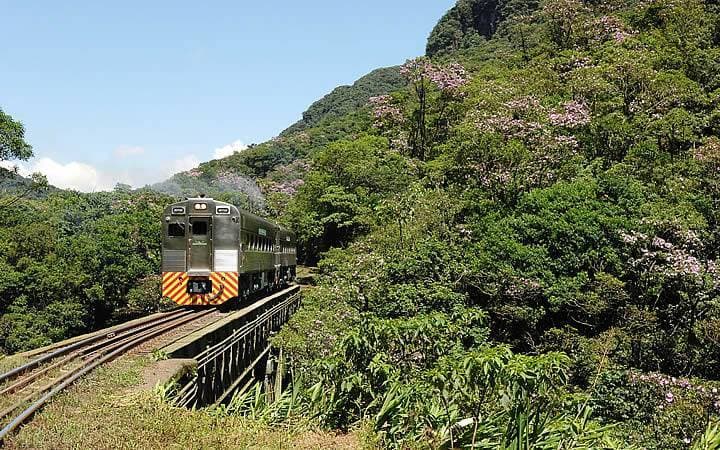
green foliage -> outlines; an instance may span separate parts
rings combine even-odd
[[[176,195],[204,192],[260,212],[270,212],[299,234],[301,259],[321,269],[318,286],[307,294],[303,307],[273,341],[288,354],[296,375],[292,389],[273,404],[258,390],[237,397],[223,414],[249,415],[270,424],[293,422],[300,413],[328,427],[370,427],[381,445],[400,448],[688,448],[715,448],[718,434],[720,347],[720,270],[718,266],[720,141],[720,11],[714,2],[690,1],[460,0],[431,32],[426,57],[375,73],[313,104],[301,121],[273,140],[178,175],[159,188]],[[157,262],[156,198],[119,191],[99,196],[50,195],[46,201],[22,201],[7,210],[0,233],[0,332],[4,349],[24,348],[160,306],[153,295]]]
[[[267,393],[263,392],[261,383],[257,383],[246,392],[234,395],[227,405],[219,405],[210,413],[222,416],[231,416],[235,415],[245,417],[257,422],[269,425],[276,425],[292,423],[297,427],[301,422],[306,421],[311,414],[308,400],[304,395],[302,379],[300,376],[296,381],[277,398],[269,400]]]
[[[428,37],[426,49],[426,55],[431,56],[446,55],[464,48],[476,46],[485,40],[492,38],[504,19],[511,15],[523,13],[537,7],[537,1],[531,0],[459,0],[456,5],[452,8],[441,18]]]
[[[5,209],[0,228],[0,265],[3,269],[0,273],[0,348],[9,353],[34,348],[162,308],[159,296],[160,226],[158,219],[165,204],[171,200],[167,197],[146,191],[128,192],[119,190],[110,193],[84,194],[60,191],[51,194],[45,199],[18,201]]]
[[[611,370],[602,375],[596,387],[596,412],[603,420],[614,421],[621,421],[620,430],[625,433],[633,434],[637,442],[646,447],[671,448],[682,448],[694,441],[696,447],[704,443],[703,431],[712,433],[712,423],[708,424],[707,418],[712,415],[716,408],[713,404],[713,391],[717,392],[716,383],[708,383],[702,380],[670,377],[659,374],[640,374],[633,372]]]
[[[24,134],[25,130],[23,125],[4,112],[0,108],[0,160],[15,159],[25,160],[32,156],[32,148],[24,139]]]
[[[693,444],[692,450],[707,450],[720,448],[720,426],[716,423],[710,423],[700,439]]]
[[[370,319],[340,342],[334,355],[319,367],[321,380],[306,388],[300,378],[275,404],[268,404],[258,384],[255,390],[234,398],[224,413],[238,414],[272,423],[285,423],[302,414],[328,426],[346,428],[355,424],[369,424],[385,448],[454,448],[458,447],[519,449],[542,448],[631,448],[612,437],[612,427],[602,426],[590,420],[590,411],[582,397],[570,395],[566,391],[568,357],[553,353],[535,357],[514,354],[505,347],[485,347],[481,314],[469,310],[450,315],[437,314],[410,319],[380,320]]]
[[[334,246],[345,245],[355,238],[370,230],[373,211],[388,192],[399,192],[409,183],[411,167],[400,155],[387,151],[387,140],[377,137],[365,136],[352,141],[337,141],[315,155],[311,163],[312,169],[306,176],[302,187],[288,213],[289,224],[304,244],[305,258],[309,261],[316,260],[318,253]]]
[[[0,207],[5,208],[28,196],[36,196],[48,190],[48,183],[46,177],[39,173],[32,174],[29,179],[19,176],[17,167],[10,171],[3,167],[0,170],[0,192],[7,194],[12,192],[13,196],[8,196],[0,203]],[[17,159],[26,160],[33,155],[32,148],[24,139],[25,130],[23,125],[4,112],[0,108],[0,161]]]

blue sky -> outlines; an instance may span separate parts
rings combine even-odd
[[[374,68],[398,64],[424,53],[425,39],[440,16],[456,2],[452,0],[369,0],[354,2],[321,0],[291,1],[226,1],[204,2],[167,1],[79,2],[0,0],[0,27],[4,36],[0,51],[0,108],[25,124],[27,140],[34,146],[36,158],[20,165],[24,172],[36,170],[46,173],[53,184],[87,191],[109,189],[118,181],[138,186],[163,179],[175,172],[188,169],[198,163],[272,137],[299,118],[307,106],[340,84],[349,84]]]

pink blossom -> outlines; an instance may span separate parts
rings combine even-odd
[[[579,144],[577,140],[574,136],[561,135],[555,137],[555,142],[558,146],[562,147],[573,148],[577,148]]]
[[[636,34],[636,31],[628,30],[621,20],[616,17],[607,15],[601,17],[594,22],[594,33],[600,41],[609,40],[613,40],[618,43],[622,43],[628,38]]]
[[[525,278],[516,278],[510,282],[505,291],[505,294],[510,297],[517,298],[523,298],[537,294],[541,290],[541,285],[536,281]]]
[[[549,115],[550,123],[554,125],[569,128],[576,128],[587,125],[590,121],[591,115],[590,110],[586,103],[577,101],[571,101],[564,104],[562,112],[554,112]]]
[[[276,182],[271,182],[267,188],[269,192],[281,193],[287,195],[292,196],[296,194],[298,189],[304,184],[304,180],[300,179],[296,179],[294,180],[285,181],[280,183]]]
[[[620,237],[621,237],[624,243],[630,244],[634,244],[638,241],[638,237],[636,235],[627,233],[626,233],[622,231],[620,233]]]
[[[469,81],[469,77],[467,71],[460,64],[453,64],[443,67],[434,64],[426,58],[421,57],[407,61],[400,69],[400,74],[412,83],[422,83],[426,80],[433,84],[444,93],[455,95],[460,95],[460,89],[466,85]]]
[[[400,122],[404,119],[403,114],[399,107],[393,103],[393,98],[389,95],[382,95],[380,96],[371,97],[369,100],[370,105],[373,106],[373,115],[375,119],[375,126],[379,128],[384,126],[389,123],[396,123]]]
[[[538,109],[541,107],[540,102],[535,98],[530,96],[526,96],[515,99],[509,101],[504,104],[505,107],[513,111],[527,112],[528,111]]]
[[[705,144],[698,147],[693,150],[693,155],[694,159],[706,165],[715,173],[720,172],[720,139],[712,136]]]

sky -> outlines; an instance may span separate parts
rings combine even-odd
[[[0,0],[0,29],[4,32],[0,49],[0,108],[25,125],[27,141],[33,146],[35,157],[27,162],[13,162],[24,173],[39,171],[47,175],[52,185],[84,191],[110,190],[118,181],[137,187],[159,181],[203,162],[243,150],[247,144],[266,141],[300,118],[304,109],[339,85],[348,84],[375,68],[395,65],[423,54],[427,36],[443,13],[453,6],[456,0],[368,0],[353,2],[323,0],[227,1],[188,2],[184,1],[12,1]]]

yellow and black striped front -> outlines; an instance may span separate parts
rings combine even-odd
[[[238,296],[239,291],[238,276],[238,272],[211,272],[209,276],[202,278],[212,280],[212,292],[205,294],[192,294],[188,292],[188,281],[192,278],[185,272],[163,272],[162,283],[162,296],[170,299],[179,305],[184,306],[211,305],[218,305]]]

